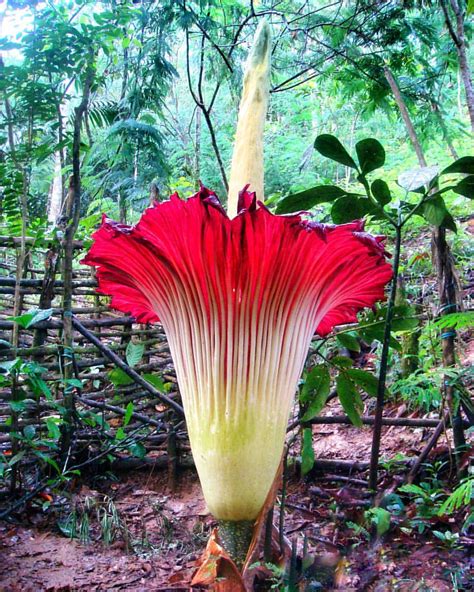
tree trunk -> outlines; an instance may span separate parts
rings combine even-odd
[[[63,354],[62,358],[64,387],[64,405],[66,410],[63,423],[61,446],[63,469],[67,468],[71,451],[75,410],[74,395],[74,387],[67,382],[74,377],[73,339],[72,310],[74,238],[80,218],[81,192],[80,160],[81,130],[83,119],[86,112],[90,94],[90,90],[94,76],[94,55],[90,50],[88,66],[85,77],[82,98],[80,103],[75,109],[72,154],[72,163],[73,173],[70,180],[69,191],[65,202],[64,217],[66,226],[65,231],[64,249],[62,270],[63,288],[62,306],[63,310],[63,329],[62,336]]]
[[[50,197],[48,205],[48,222],[54,223],[58,220],[60,213],[63,200],[63,184],[62,173],[61,158],[58,151],[54,156],[54,174],[52,184]]]
[[[437,272],[439,301],[440,301],[440,315],[448,314],[457,310],[459,287],[455,270],[454,260],[449,246],[446,240],[446,229],[439,227],[432,227],[432,262]],[[465,446],[465,442],[460,405],[455,405],[454,389],[448,376],[444,378],[446,400],[453,416],[452,420],[456,459],[459,476],[459,467],[460,455]],[[421,167],[428,166],[420,143],[402,96],[394,78],[389,69],[385,68],[385,75],[394,95],[396,102],[406,126],[411,141],[415,150]],[[443,367],[455,366],[455,330],[446,328],[441,335]]]
[[[468,59],[468,50],[465,37],[465,28],[464,24],[465,12],[461,8],[457,0],[448,0],[454,16],[456,24],[454,26],[446,0],[440,0],[446,25],[449,33],[454,43],[456,49],[461,77],[464,85],[467,106],[471,124],[471,129],[474,134],[474,87]]]
[[[443,316],[455,312],[459,305],[459,281],[455,270],[453,257],[446,239],[446,229],[439,227],[434,227],[432,234],[432,258],[437,270],[438,282],[438,290],[440,303],[439,314]],[[453,436],[455,448],[455,457],[458,476],[461,477],[461,456],[466,444],[460,406],[456,399],[455,388],[450,378],[445,375],[444,380],[445,396],[452,415]],[[456,366],[455,355],[455,341],[456,333],[453,328],[444,328],[441,336],[443,367],[452,367]]]
[[[392,73],[388,67],[384,67],[384,73],[387,81],[391,89],[405,125],[411,142],[416,153],[421,167],[426,167],[427,165],[421,144],[414,127],[404,100],[397,83]]]

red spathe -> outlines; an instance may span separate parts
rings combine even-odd
[[[100,293],[112,296],[111,307],[131,314],[140,322],[165,322],[174,316],[177,293],[186,293],[190,307],[195,307],[201,322],[215,322],[217,317],[222,330],[240,316],[239,309],[252,303],[252,315],[266,314],[270,307],[281,312],[304,306],[313,309],[307,320],[315,323],[312,330],[324,337],[337,325],[357,321],[357,312],[384,298],[384,287],[392,276],[392,268],[386,261],[382,237],[375,237],[364,232],[361,220],[340,226],[319,224],[304,219],[302,214],[275,216],[247,190],[242,191],[239,203],[239,214],[230,220],[214,193],[203,187],[197,194],[183,201],[175,193],[170,199],[146,210],[138,224],[132,227],[113,222],[104,217],[102,227],[93,235],[94,244],[82,263],[96,267]]]

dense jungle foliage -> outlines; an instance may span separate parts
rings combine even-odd
[[[118,390],[134,381],[119,368],[81,380],[68,368],[54,385],[45,376],[40,358],[16,357],[22,345],[18,332],[51,317],[54,308],[24,312],[19,285],[31,269],[45,264],[34,250],[56,245],[61,260],[57,270],[65,286],[81,263],[72,241],[87,249],[104,213],[122,223],[135,224],[146,207],[175,193],[188,198],[204,183],[225,202],[245,61],[258,23],[265,18],[273,29],[271,101],[265,131],[265,204],[278,215],[307,210],[319,222],[340,224],[364,217],[369,232],[386,235],[396,277],[384,303],[359,315],[360,322],[314,342],[300,386],[286,455],[295,444],[301,473],[310,477],[315,468],[313,425],[332,401],[353,425],[374,424],[368,480],[371,492],[378,488],[378,469],[395,474],[407,460],[406,449],[389,459],[380,457],[381,415],[387,404],[414,418],[441,421],[437,439],[450,422],[449,454],[426,470],[426,456],[408,466],[413,477],[394,482],[388,503],[365,507],[361,521],[344,520],[354,546],[385,535],[395,524],[402,536],[433,536],[442,549],[460,551],[472,545],[474,478],[469,463],[474,411],[472,400],[472,288],[474,162],[473,1],[458,0],[287,0],[164,0],[158,1],[124,0],[10,0],[0,7],[0,244],[0,277],[8,280],[0,305],[6,326],[14,320],[13,333],[0,333],[0,352],[7,351],[0,365],[0,392],[19,392],[7,400],[11,414],[3,431],[12,434],[12,449],[0,448],[0,474],[8,499],[0,518],[11,516],[10,500],[48,484],[54,490],[80,475],[68,457],[74,440],[68,403],[93,384]],[[146,422],[136,401],[117,401],[119,418],[98,448],[98,457],[112,460],[117,450],[142,459],[147,453],[145,440],[159,424],[125,431],[132,419]],[[31,397],[53,410],[42,433],[22,421]],[[26,450],[33,453],[46,477],[34,486],[18,477]],[[131,340],[123,351],[130,368],[149,361],[147,346]],[[82,521],[73,511],[61,525],[62,533],[87,542],[90,533],[78,535]],[[294,575],[271,568],[275,589],[295,590]],[[466,568],[458,567],[449,574],[454,590],[468,590]],[[156,373],[142,375],[162,395],[174,387]],[[105,417],[88,411],[76,421],[104,430]],[[63,353],[73,349],[73,337],[64,318]],[[126,529],[113,508],[106,519],[117,520],[111,541]],[[72,294],[63,289],[61,309],[71,309]],[[88,303],[105,304],[88,293]],[[14,251],[16,270],[7,262]]]

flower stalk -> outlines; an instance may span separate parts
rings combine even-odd
[[[227,211],[230,218],[237,215],[239,193],[244,185],[249,185],[251,191],[256,193],[260,201],[264,202],[264,154],[263,139],[265,123],[269,100],[271,61],[271,28],[266,21],[262,19],[256,32],[252,49],[248,57],[244,75],[242,95],[240,103],[237,128],[232,161],[229,185]]]

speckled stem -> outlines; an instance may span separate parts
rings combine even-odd
[[[220,543],[241,571],[253,536],[254,521],[230,521],[222,520],[218,522],[218,537]]]

